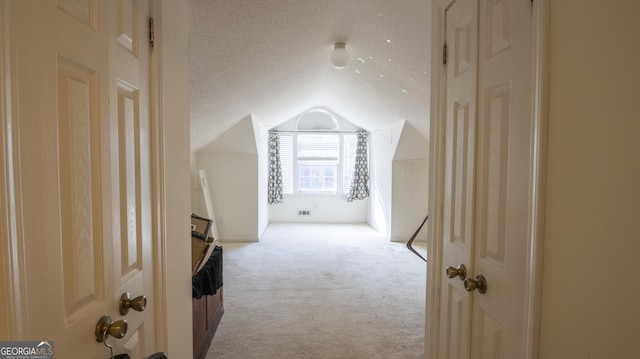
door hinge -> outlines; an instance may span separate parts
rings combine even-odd
[[[152,48],[154,47],[155,35],[155,31],[154,20],[153,18],[149,18],[149,39],[150,47]]]
[[[443,50],[442,61],[443,65],[446,65],[447,63],[447,46],[446,42],[443,46]]]

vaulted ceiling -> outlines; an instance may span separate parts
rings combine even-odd
[[[191,72],[191,136],[192,150],[197,151],[239,121],[249,116],[268,127],[276,126],[310,109],[321,108],[331,111],[357,126],[372,130],[388,127],[400,120],[408,120],[423,136],[428,137],[430,64],[430,0],[191,0],[191,28],[189,48]],[[350,59],[346,67],[337,70],[329,60],[335,42],[345,42]]]

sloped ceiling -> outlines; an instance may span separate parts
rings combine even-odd
[[[328,109],[358,126],[371,130],[387,127],[400,120],[408,120],[423,136],[428,137],[430,58],[430,0],[191,0],[191,30],[189,48],[191,71],[191,151],[197,151],[239,121],[249,116],[267,127],[276,126],[310,109],[317,108]],[[345,42],[350,58],[348,65],[341,69],[334,68],[329,60],[335,42]]]

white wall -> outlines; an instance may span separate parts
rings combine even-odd
[[[640,97],[640,20],[640,2],[634,0],[602,1],[564,0],[550,2],[550,90],[548,124],[547,196],[540,354],[540,359],[571,358],[637,358],[640,352],[640,282],[637,275],[640,242],[640,119],[636,106]]]
[[[261,222],[264,227],[264,219],[259,220],[260,201],[262,197],[259,193],[260,180],[259,173],[258,153],[255,130],[260,127],[255,125],[250,115],[235,124],[195,155],[195,171],[203,169],[207,174],[211,198],[215,214],[215,221],[220,241],[258,241],[259,235],[264,228],[260,228]],[[199,187],[199,183],[195,182],[193,190],[197,203],[193,207],[203,213],[202,191]]]
[[[307,194],[291,194],[285,196],[283,203],[268,205],[270,221],[275,222],[353,223],[366,222],[369,205],[369,199],[347,202],[346,197],[341,195],[331,196]],[[345,130],[358,130],[354,125],[327,109],[318,108],[309,111],[302,115],[287,121],[277,127],[282,131],[297,131],[300,120],[302,128],[321,128]],[[297,212],[303,210],[311,212],[308,216],[300,216]],[[268,141],[265,145],[265,151],[268,151]],[[269,159],[264,158],[265,165]]]
[[[407,121],[399,121],[388,129],[373,131],[370,136],[370,198],[348,202],[344,196],[324,196],[305,194],[286,195],[283,203],[269,205],[267,199],[268,163],[268,130],[250,115],[230,128],[192,157],[193,189],[193,212],[202,215],[206,213],[202,191],[197,175],[198,169],[205,169],[208,176],[212,200],[216,215],[215,221],[222,241],[257,241],[270,222],[368,223],[387,238],[398,241],[407,241],[426,215],[427,193],[427,140]],[[295,130],[295,118],[281,126]],[[340,119],[340,128],[351,125],[345,120]],[[426,230],[420,233],[418,239],[426,240]],[[308,216],[300,216],[298,211],[310,211]]]
[[[392,189],[392,160],[396,145],[402,129],[403,123],[399,122],[390,128],[373,131],[370,142],[371,146],[370,151],[371,156],[370,165],[370,205],[368,217],[368,223],[376,230],[387,238],[390,238],[391,229]]]
[[[417,131],[409,122],[403,121],[401,133],[393,156],[392,167],[392,179],[390,237],[391,241],[406,242],[417,229],[427,214],[428,188],[428,140]],[[426,227],[422,227],[415,240],[426,241],[427,235]]]
[[[256,144],[258,152],[258,204],[258,238],[260,238],[264,232],[270,221],[270,213],[269,209],[267,188],[268,186],[268,172],[269,168],[268,163],[268,144],[269,140],[268,135],[268,128],[257,124],[257,122],[254,122],[254,131],[256,135]]]
[[[205,202],[203,189],[201,184],[198,170],[198,166],[194,162],[192,169],[193,169],[192,178],[192,200],[191,209],[192,213],[205,218],[210,218],[207,211]],[[193,155],[195,159],[195,154],[193,154]]]
[[[366,222],[366,217],[369,203],[369,199],[347,202],[346,197],[342,196],[299,195],[286,195],[283,203],[269,205],[270,216],[272,222],[297,222],[350,223],[359,223]],[[298,210],[306,210],[310,211],[310,215],[306,216],[298,216]]]
[[[221,241],[258,241],[258,164],[257,155],[222,154],[202,152],[195,155],[198,168],[206,171],[209,182],[212,202],[215,209],[218,233]]]
[[[208,218],[207,215],[206,206],[204,198],[197,165],[196,164],[196,154],[192,152],[190,154],[191,184],[192,182],[191,201],[191,211],[196,214],[200,216]]]
[[[392,197],[390,241],[407,242],[422,222],[427,214],[428,180],[428,161],[424,159],[417,159],[415,160],[403,160],[393,161],[392,166]],[[418,234],[416,238],[417,241],[426,241],[427,235],[426,224]]]
[[[428,175],[428,141],[408,121],[399,121],[389,128],[373,131],[371,141],[371,193],[368,223],[375,229],[387,238],[393,241],[407,241],[422,222],[427,213]],[[427,232],[424,227],[417,238],[421,240],[426,240]]]

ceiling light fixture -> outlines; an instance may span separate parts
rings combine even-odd
[[[339,69],[345,67],[349,61],[348,54],[346,50],[346,44],[343,42],[339,42],[334,44],[334,50],[331,55],[330,59],[333,66]]]

